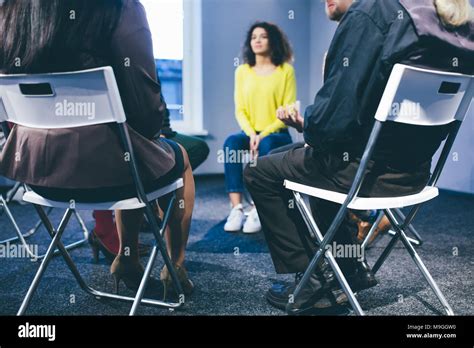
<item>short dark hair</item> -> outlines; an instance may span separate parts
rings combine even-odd
[[[105,47],[119,21],[123,6],[123,0],[6,0],[0,8],[0,70],[4,73],[30,73],[63,71],[68,70],[75,66],[74,62],[82,51],[89,51],[98,47]],[[15,60],[21,60],[21,66],[16,66]]]
[[[256,56],[251,47],[251,42],[253,33],[256,28],[261,28],[265,30],[269,38],[269,43],[271,52],[270,55],[272,63],[277,67],[293,60],[293,51],[286,35],[277,25],[266,22],[257,22],[251,26],[247,34],[243,52],[244,61],[251,66],[255,66],[256,62]]]

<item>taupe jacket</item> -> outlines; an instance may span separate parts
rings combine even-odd
[[[58,130],[39,130],[18,126],[14,127],[0,157],[0,174],[21,182],[37,186],[71,189],[112,187],[130,184],[132,180],[114,125],[101,125],[92,127]],[[143,6],[137,0],[125,0],[121,18],[115,30],[109,46],[78,53],[78,64],[75,70],[80,70],[103,66],[112,66],[115,74],[126,113],[133,146],[145,181],[155,180],[167,173],[175,164],[174,153],[168,144],[159,141],[154,143],[152,139],[159,134],[166,111],[166,105],[161,97],[161,86],[156,74],[151,35]]]

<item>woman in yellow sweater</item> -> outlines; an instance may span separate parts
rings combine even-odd
[[[254,233],[260,231],[261,227],[256,209],[254,206],[244,224],[245,215],[243,211],[242,200],[242,193],[244,189],[243,179],[242,156],[243,151],[249,151],[252,157],[252,165],[258,164],[257,157],[267,155],[271,150],[291,143],[292,139],[285,124],[276,117],[278,108],[294,104],[296,100],[296,82],[294,69],[290,63],[293,58],[293,53],[286,35],[275,25],[264,22],[253,24],[248,32],[244,50],[244,58],[245,64],[240,66],[236,71],[235,80],[235,95],[236,117],[242,131],[229,137],[224,144],[224,151],[226,155],[225,168],[226,188],[233,208],[224,227],[227,232],[237,232],[243,228],[243,233]]]

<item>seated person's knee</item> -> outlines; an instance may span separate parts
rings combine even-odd
[[[190,163],[188,154],[186,150],[182,145],[178,144],[183,154],[184,164],[184,171],[186,171],[189,167],[190,169]]]

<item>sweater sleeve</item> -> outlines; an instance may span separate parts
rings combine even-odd
[[[297,86],[294,67],[288,64],[287,67],[287,71],[285,75],[285,87],[283,99],[283,107],[296,103],[297,93]],[[283,122],[276,118],[275,114],[275,121],[265,128],[261,133],[261,137],[264,137],[277,132],[287,127]]]
[[[243,91],[243,81],[245,77],[245,74],[243,70],[243,66],[241,66],[236,70],[235,77],[235,92],[234,96],[235,102],[235,114],[237,121],[239,125],[246,135],[250,136],[250,135],[255,133],[255,129],[252,126],[249,120],[249,116],[248,111],[245,105]]]

